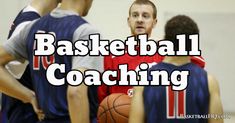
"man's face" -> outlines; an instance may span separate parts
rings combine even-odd
[[[151,5],[147,5],[141,4],[143,5],[135,4],[131,7],[130,12],[130,14],[128,18],[128,24],[131,30],[132,35],[145,34],[145,33],[149,35],[150,37],[153,28],[155,27],[157,20],[153,18],[153,9]]]

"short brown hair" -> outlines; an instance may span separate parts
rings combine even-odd
[[[188,36],[191,35],[195,34],[199,34],[199,29],[195,21],[188,16],[184,15],[178,15],[173,17],[166,23],[165,28],[165,40],[169,40],[173,42],[175,46],[175,50],[178,50],[179,44],[177,39],[176,38],[177,35],[184,34],[186,35],[186,45],[186,49],[189,50],[191,49],[191,45],[190,41],[187,41],[188,40],[189,40]]]
[[[147,5],[151,5],[153,9],[153,18],[155,19],[157,16],[157,9],[154,3],[149,0],[135,0],[132,4],[129,9],[129,17],[131,14],[131,9],[134,4],[143,5],[141,4]]]

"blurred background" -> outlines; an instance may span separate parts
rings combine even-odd
[[[221,95],[224,111],[228,115],[230,119],[225,119],[225,123],[235,123],[235,95],[233,91],[235,87],[235,47],[235,4],[235,0],[152,0],[156,5],[158,9],[158,21],[157,25],[153,31],[151,38],[155,40],[161,40],[164,36],[164,26],[167,20],[173,16],[179,14],[185,14],[193,18],[198,24],[200,31],[200,48],[202,51],[202,55],[205,59],[206,63],[206,69],[213,75],[215,75],[218,80],[220,85]],[[129,8],[133,0],[94,0],[93,5],[88,16],[86,18],[90,23],[98,28],[102,33],[104,38],[110,40],[119,39],[124,40],[130,35],[130,31],[127,24],[127,20]],[[6,39],[8,32],[13,20],[17,14],[30,0],[1,0],[0,15],[0,44],[2,44]]]

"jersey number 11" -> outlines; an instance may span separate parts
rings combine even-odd
[[[186,90],[180,91],[173,91],[170,86],[167,86],[166,89],[166,99],[167,117],[168,119],[183,118],[185,117],[186,113]]]

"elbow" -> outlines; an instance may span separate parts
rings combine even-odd
[[[75,87],[69,86],[67,92],[67,96],[68,100],[85,99],[83,98],[87,96],[87,88],[89,88],[85,85],[79,85],[81,86],[77,86]]]

